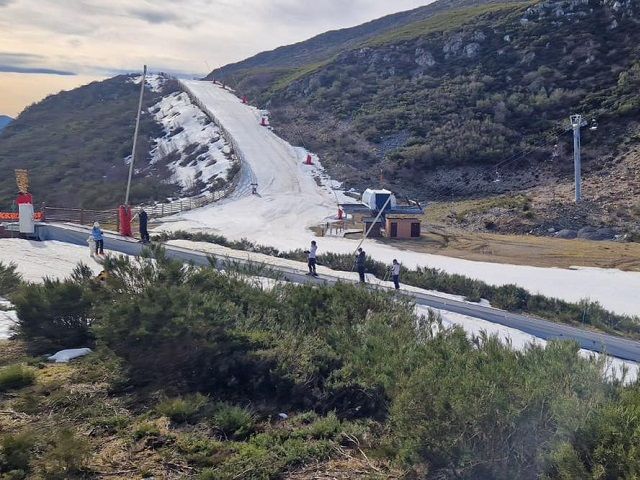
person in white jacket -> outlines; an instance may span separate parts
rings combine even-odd
[[[399,281],[400,271],[401,265],[398,263],[397,259],[394,259],[392,264],[390,268],[391,270],[392,279],[394,283],[395,288],[397,291],[400,287]]]

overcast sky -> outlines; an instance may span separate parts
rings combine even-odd
[[[259,52],[306,39],[328,30],[352,26],[392,13],[431,3],[431,0],[0,0],[0,113],[15,114],[26,105],[47,93],[83,83],[90,79],[136,70],[146,63],[154,71],[166,71],[187,74],[203,74],[216,67],[240,60]],[[22,87],[19,80],[36,75],[39,80],[28,79]],[[16,101],[18,96],[28,98]]]

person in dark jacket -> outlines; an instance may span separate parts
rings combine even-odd
[[[356,264],[357,270],[359,274],[359,279],[361,283],[365,283],[365,267],[366,255],[362,248],[358,248],[358,253],[356,256]]]
[[[317,260],[317,245],[316,241],[311,241],[311,245],[309,250],[305,251],[308,256],[308,267],[310,275],[317,276],[316,270]]]
[[[141,241],[144,243],[150,243],[150,237],[148,231],[148,215],[145,210],[141,208],[138,215],[139,219],[139,225]]]

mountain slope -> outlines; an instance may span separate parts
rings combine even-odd
[[[459,10],[451,10],[375,35],[354,48],[347,46],[336,55],[321,62],[303,65],[278,78],[260,77],[249,70],[235,74],[232,84],[251,96],[253,100],[270,109],[274,127],[291,142],[301,144],[319,153],[333,175],[359,187],[380,183],[425,199],[435,200],[510,192],[568,183],[572,180],[571,138],[567,117],[576,112],[599,119],[599,131],[583,131],[584,176],[606,175],[618,195],[605,199],[599,191],[589,192],[589,198],[599,200],[598,209],[610,208],[612,199],[625,213],[614,222],[632,221],[631,208],[639,186],[636,172],[626,182],[611,182],[614,167],[627,159],[639,143],[640,100],[636,94],[640,85],[640,17],[636,1],[576,0],[481,5]],[[530,231],[535,221],[521,227]],[[580,216],[580,222],[598,221]]]
[[[5,115],[0,115],[0,132],[10,124],[13,120],[13,118]]]
[[[274,50],[260,53],[248,59],[219,68],[210,73],[205,79],[217,79],[236,84],[242,81],[248,88],[253,83],[285,77],[297,68],[324,62],[346,49],[353,48],[370,39],[382,34],[416,22],[425,20],[447,11],[462,8],[497,3],[506,3],[518,0],[442,0],[415,9],[386,16],[355,27],[326,32],[308,40],[291,45],[280,47]]]
[[[50,96],[44,100],[29,107],[8,127],[0,138],[0,168],[7,173],[16,168],[27,168],[30,173],[30,189],[37,201],[56,206],[99,208],[113,207],[123,201],[128,169],[125,160],[131,152],[139,89],[132,81],[132,76],[119,76],[100,82],[95,82],[77,89]],[[160,135],[161,130],[149,114],[144,114],[141,123],[139,147],[137,154],[140,159],[148,157],[150,139]],[[136,200],[171,193],[176,189],[165,185],[157,185],[157,179],[135,181],[133,195]],[[15,181],[12,174],[0,178],[0,201],[5,209],[10,206],[15,193]],[[162,95],[148,89],[145,95],[145,107],[150,108]]]

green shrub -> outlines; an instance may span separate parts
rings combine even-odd
[[[216,406],[214,415],[211,419],[211,423],[228,438],[239,439],[247,438],[255,429],[255,423],[254,414],[250,411],[244,408],[226,403],[221,403]]]
[[[13,389],[18,389],[33,384],[36,377],[35,372],[33,369],[19,365],[12,365],[0,369],[0,392],[1,392]]]
[[[25,473],[29,471],[32,454],[35,444],[35,437],[32,432],[26,431],[21,433],[4,435],[0,440],[0,473],[7,473],[13,471],[21,471]],[[23,478],[18,476],[16,472],[15,478]]]
[[[66,475],[70,473],[78,472],[84,468],[90,456],[90,446],[86,440],[67,428],[63,428],[54,435],[51,448],[44,457],[52,475]]]
[[[201,412],[208,402],[208,398],[201,394],[197,393],[192,395],[164,400],[155,407],[156,412],[171,419],[172,421],[177,423],[192,422],[196,420]]]
[[[434,469],[443,468],[466,472],[464,478],[510,478],[533,479],[538,477],[554,444],[571,438],[571,432],[582,427],[598,405],[605,402],[607,390],[602,383],[598,363],[576,359],[578,346],[570,343],[550,343],[546,348],[530,347],[525,353],[515,352],[495,338],[480,337],[477,348],[471,343],[458,342],[453,336],[450,341],[432,342],[423,364],[407,377],[392,407],[392,422],[394,433],[400,441],[402,456],[410,464],[428,463]]]
[[[92,296],[88,289],[84,284],[69,280],[64,281],[45,279],[44,284],[32,284],[23,286],[13,295],[12,300],[16,307],[18,318],[16,329],[20,337],[27,340],[32,351],[39,354],[61,349],[93,345],[93,338],[89,330],[91,322]]]
[[[161,432],[156,424],[152,422],[145,421],[135,426],[132,432],[133,439],[139,440],[146,437],[152,437],[160,435]]]
[[[5,297],[5,298],[16,290],[22,282],[22,277],[17,271],[17,265],[13,263],[8,264],[8,265],[0,261],[0,296]]]

